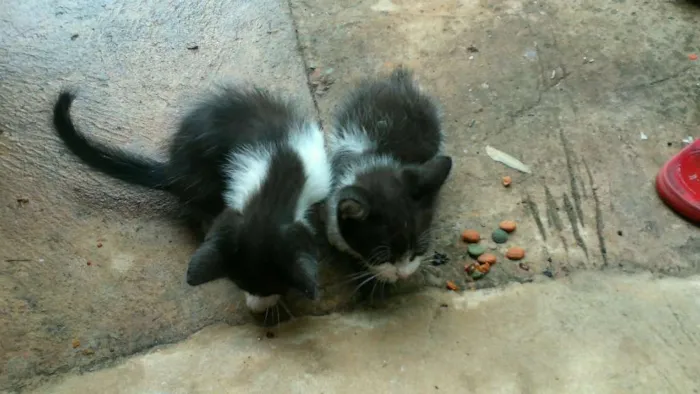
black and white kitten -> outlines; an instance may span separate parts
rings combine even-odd
[[[452,162],[450,157],[441,155],[443,137],[438,111],[431,98],[421,92],[415,83],[409,70],[399,67],[387,78],[362,82],[335,116],[335,125],[329,136],[329,148],[334,178],[333,190],[326,203],[327,214],[326,219],[328,241],[338,249],[359,259],[376,279],[392,283],[410,276],[426,261],[430,239],[430,230],[438,192],[450,173]]]
[[[66,146],[89,166],[115,178],[134,184],[170,192],[179,198],[190,221],[211,224],[203,242],[191,258],[187,272],[187,282],[194,286],[226,276],[245,292],[247,306],[254,312],[260,312],[276,304],[282,294],[291,289],[299,290],[310,299],[317,299],[317,264],[319,251],[308,215],[312,207],[326,198],[330,191],[332,176],[322,132],[316,123],[299,115],[289,104],[262,90],[227,87],[202,102],[186,115],[169,145],[169,160],[161,162],[92,140],[76,129],[68,113],[74,97],[70,92],[61,92],[54,108],[54,127]]]

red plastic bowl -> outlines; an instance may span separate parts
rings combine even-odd
[[[675,211],[695,223],[700,225],[700,139],[693,142],[672,158],[662,167],[656,178],[656,188],[659,195],[663,201]]]

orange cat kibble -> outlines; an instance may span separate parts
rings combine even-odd
[[[498,258],[494,255],[489,253],[485,253],[485,254],[480,255],[477,259],[478,262],[483,265],[484,264],[492,265],[496,264]]]
[[[525,251],[523,248],[517,247],[512,247],[508,249],[506,253],[506,257],[511,260],[521,260],[525,255]]]
[[[476,243],[480,241],[481,239],[479,232],[475,230],[469,229],[468,230],[464,230],[461,235],[462,241],[469,243]]]
[[[502,179],[502,183],[504,187],[508,187],[510,186],[512,182],[512,178],[509,176],[504,176]]]
[[[517,226],[516,222],[508,220],[503,220],[505,221],[500,222],[499,227],[501,229],[509,233],[510,233],[516,230]]]
[[[452,291],[456,291],[459,289],[457,285],[452,281],[447,281],[446,284],[446,288]]]

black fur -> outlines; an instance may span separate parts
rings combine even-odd
[[[61,92],[54,106],[54,113],[53,122],[57,132],[68,148],[90,166],[118,179],[134,184],[156,189],[164,190],[168,188],[165,164],[151,159],[131,153],[90,140],[76,130],[69,113],[74,96],[71,92]]]
[[[129,183],[168,191],[179,198],[189,217],[195,222],[212,223],[204,241],[191,258],[187,275],[188,284],[197,285],[222,277],[228,277],[249,294],[260,296],[283,294],[293,287],[313,299],[318,295],[316,279],[318,247],[309,228],[294,219],[297,201],[306,179],[302,162],[296,153],[286,144],[291,130],[301,129],[305,121],[289,104],[260,89],[247,90],[228,87],[204,100],[185,116],[169,147],[169,161],[160,162],[94,141],[80,133],[73,125],[69,112],[73,96],[69,91],[61,93],[54,108],[54,125],[58,134],[70,150],[92,168]],[[245,147],[250,150],[274,148],[267,176],[259,191],[250,198],[242,211],[233,210],[225,204],[224,193],[236,179],[228,180],[225,171],[231,153]]]
[[[329,240],[341,249],[345,248],[368,265],[377,265],[387,262],[396,263],[398,259],[427,255],[430,238],[430,230],[437,194],[451,171],[452,159],[439,153],[443,138],[438,111],[432,99],[419,91],[414,82],[410,71],[399,67],[387,78],[362,82],[336,116],[330,143],[335,180],[334,191],[329,201],[329,217],[336,217],[337,227],[327,218]],[[341,141],[345,137],[358,132],[366,136],[373,145],[358,153],[357,147]]]

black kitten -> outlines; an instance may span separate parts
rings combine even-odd
[[[316,123],[301,117],[291,106],[266,92],[258,89],[247,90],[228,87],[199,104],[185,117],[170,144],[168,162],[160,162],[91,140],[79,132],[73,125],[69,111],[74,96],[68,92],[61,93],[54,107],[54,125],[60,137],[72,152],[90,166],[111,176],[130,183],[170,192],[179,198],[188,216],[195,221],[211,223],[203,243],[192,256],[187,273],[187,282],[194,286],[227,276],[245,292],[247,306],[256,313],[274,305],[288,289],[297,289],[313,300],[317,295],[317,264],[318,248],[308,216],[311,206],[324,200],[331,187],[331,169],[324,147],[323,134]]]
[[[452,164],[451,157],[440,155],[443,139],[437,108],[431,98],[420,92],[408,70],[399,67],[388,78],[362,83],[335,117],[335,126],[328,140],[334,179],[333,191],[328,199],[326,224],[328,239],[335,247],[358,258],[378,280],[389,282],[406,278],[415,272],[426,258],[430,241],[430,230],[437,194],[449,175]]]

